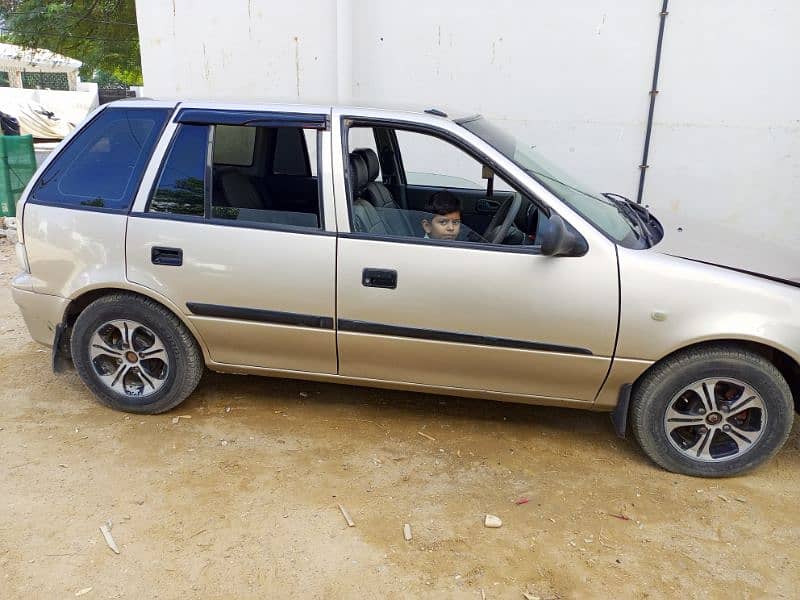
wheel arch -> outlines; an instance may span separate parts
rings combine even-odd
[[[766,359],[779,371],[786,381],[791,391],[796,412],[800,412],[800,364],[792,357],[781,350],[765,342],[731,338],[722,338],[697,342],[683,346],[662,357],[647,368],[632,384],[633,391],[645,376],[654,368],[677,354],[696,349],[713,346],[727,346],[745,349]]]
[[[69,344],[72,328],[79,315],[93,302],[100,298],[110,295],[122,293],[134,296],[139,296],[156,302],[175,316],[188,330],[201,350],[205,362],[209,362],[209,356],[207,348],[201,336],[193,325],[172,302],[146,288],[132,288],[117,286],[105,286],[86,289],[82,290],[71,298],[63,314],[61,325],[64,333],[60,342],[54,352],[64,357],[70,357]]]

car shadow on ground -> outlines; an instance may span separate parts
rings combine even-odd
[[[177,411],[200,407],[225,409],[221,404],[243,402],[249,405],[250,410],[262,408],[271,414],[277,408],[303,407],[307,419],[330,411],[360,415],[366,419],[380,419],[385,423],[395,422],[406,427],[410,423],[429,422],[475,433],[486,431],[504,434],[512,439],[521,439],[530,434],[553,436],[564,446],[575,444],[591,446],[612,444],[620,456],[644,464],[652,464],[640,450],[629,430],[625,440],[617,436],[611,423],[610,413],[568,408],[541,406],[443,395],[287,379],[232,375],[207,372],[196,391]]]

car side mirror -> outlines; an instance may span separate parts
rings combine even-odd
[[[588,247],[582,236],[568,225],[559,215],[553,213],[548,219],[544,229],[537,240],[541,245],[541,254],[548,256],[580,256],[584,254],[588,251]]]

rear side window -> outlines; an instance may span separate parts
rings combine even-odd
[[[218,139],[214,138],[213,189],[211,195],[211,217],[215,219],[314,228],[321,228],[318,179],[310,173],[307,139],[312,140],[316,150],[316,131],[295,127],[239,127],[255,131],[255,148],[252,167],[237,167],[216,162]],[[243,137],[243,145],[247,146]]]
[[[216,125],[214,137],[214,164],[220,164],[238,166],[251,166],[253,162],[256,132],[256,128],[239,126]]]
[[[301,129],[286,127],[276,129],[275,150],[273,168],[273,174],[304,176],[311,176],[308,164],[308,156],[306,146],[306,140]]]
[[[182,125],[175,137],[166,159],[150,205],[150,211],[190,215],[204,215],[204,186],[206,159],[206,150],[208,143],[208,126]]]
[[[318,178],[310,168],[308,147],[313,147],[316,155],[317,130],[291,126],[233,126],[217,124],[199,125],[184,123],[179,126],[164,160],[149,206],[148,211],[207,218],[220,224],[229,223],[299,227],[317,229],[322,227]],[[209,136],[211,144],[209,161]]]
[[[137,191],[144,170],[170,111],[164,108],[109,108],[104,110],[79,132],[77,136],[58,155],[39,179],[32,193],[32,200],[39,203],[79,207],[91,207],[123,211],[128,210]]]

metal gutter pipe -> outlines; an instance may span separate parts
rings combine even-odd
[[[660,22],[653,75],[652,84],[650,92],[650,102],[643,153],[643,157],[640,166],[640,176],[637,197],[637,203],[641,204],[643,195],[644,186],[646,171],[649,167],[648,163],[648,159],[655,105],[656,97],[658,93],[658,80],[663,38],[665,26],[666,18],[668,14],[668,0],[663,0],[662,9],[660,13]]]

